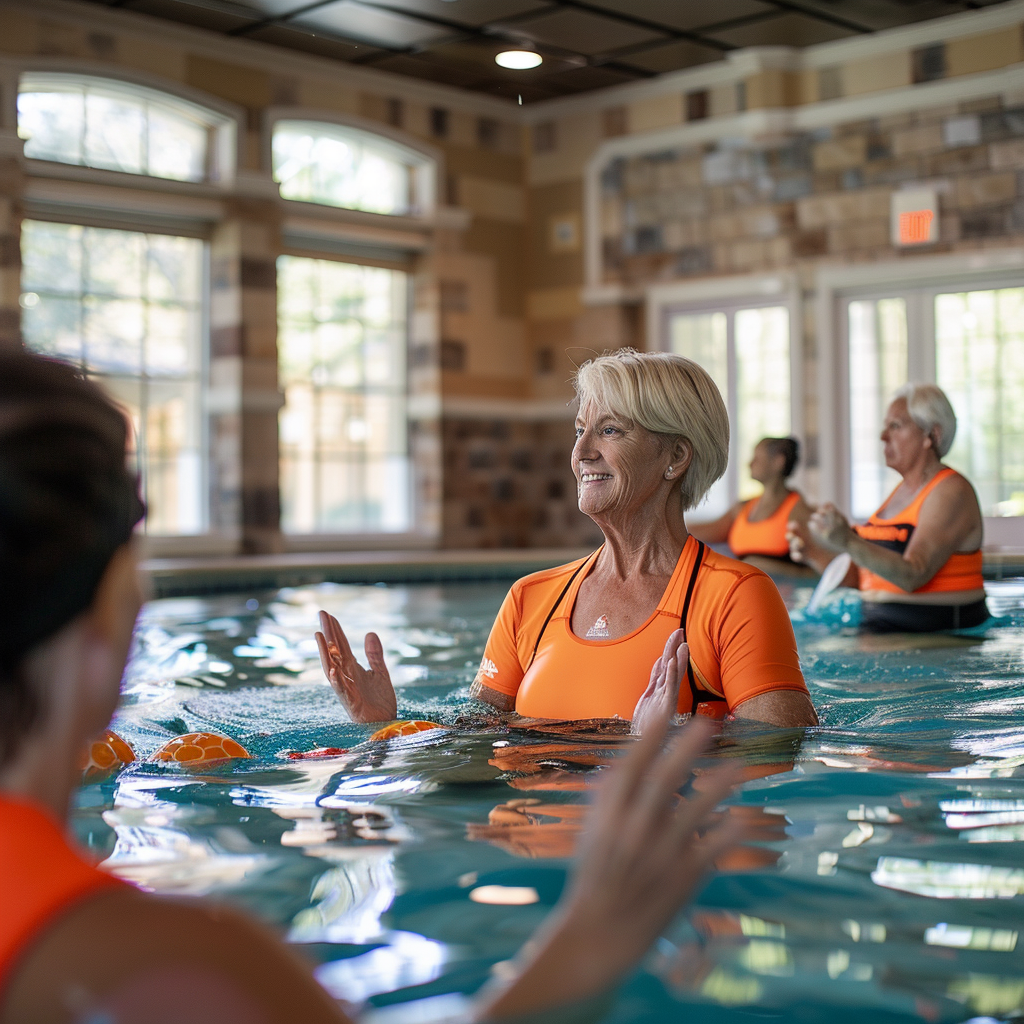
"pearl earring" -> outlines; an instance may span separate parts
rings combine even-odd
[[[669,466],[666,472],[666,478],[671,479],[673,474],[673,467]]]

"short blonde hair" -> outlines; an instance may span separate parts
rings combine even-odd
[[[691,448],[692,459],[680,486],[683,511],[692,509],[701,503],[714,483],[724,474],[728,464],[730,431],[727,410],[713,378],[697,363],[677,354],[661,352],[642,353],[630,348],[624,348],[588,361],[579,367],[573,381],[581,408],[592,402],[628,418],[651,432],[685,440]]]
[[[892,401],[896,401],[902,398],[906,401],[909,415],[916,425],[926,434],[932,437],[935,450],[939,459],[943,458],[951,448],[956,435],[957,421],[955,413],[944,391],[935,384],[912,383],[905,385],[895,392]]]

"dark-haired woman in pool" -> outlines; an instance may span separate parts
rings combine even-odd
[[[800,492],[788,486],[787,482],[797,466],[799,458],[799,443],[794,437],[765,437],[756,446],[749,466],[751,478],[763,486],[763,493],[755,498],[737,503],[718,519],[710,522],[693,524],[690,529],[692,535],[709,544],[727,543],[734,556],[768,571],[807,572],[806,568],[792,562],[787,535],[787,524],[790,520],[806,524],[812,512]]]
[[[142,601],[132,530],[143,514],[135,480],[126,468],[126,420],[96,388],[63,364],[18,353],[0,355],[0,730],[0,1021],[126,1024],[179,1024],[184,1019],[232,1024],[345,1023],[348,1018],[312,975],[310,967],[263,927],[239,912],[200,901],[157,898],[103,873],[86,861],[67,839],[67,820],[87,743],[104,730],[114,712],[136,617]],[[499,1019],[548,1010],[562,1020],[561,1008],[597,996],[628,973],[696,887],[717,854],[732,845],[740,829],[713,821],[712,809],[730,790],[729,774],[705,772],[689,797],[676,797],[710,732],[704,724],[689,727],[663,751],[673,706],[651,707],[651,728],[606,779],[580,844],[578,866],[560,901],[509,973],[478,1000],[474,1019]],[[668,683],[678,686],[678,665],[671,664]]]

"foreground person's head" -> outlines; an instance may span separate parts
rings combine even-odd
[[[799,460],[799,442],[794,437],[765,437],[756,445],[749,467],[752,479],[764,485],[772,481],[784,482],[792,475]]]
[[[886,465],[903,474],[922,461],[941,460],[951,448],[956,434],[957,424],[955,413],[944,391],[936,385],[908,383],[896,392],[886,414],[881,437]]]
[[[631,349],[622,349],[584,363],[577,372],[574,383],[579,400],[577,435],[572,461],[579,488],[579,507],[587,515],[630,514],[649,502],[669,497],[681,513],[697,506],[726,469],[729,450],[729,422],[724,402],[710,375],[693,361],[671,353],[640,353]]]
[[[141,598],[131,543],[132,530],[144,513],[135,478],[126,465],[127,423],[101,391],[64,364],[18,351],[0,354],[0,598],[0,770],[6,767],[42,732],[60,722],[59,735],[81,742],[105,727],[116,705],[119,684]]]

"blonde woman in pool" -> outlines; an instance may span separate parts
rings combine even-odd
[[[345,1023],[348,1018],[312,975],[310,967],[268,930],[236,911],[197,900],[157,898],[105,874],[86,861],[67,839],[68,818],[86,744],[106,727],[118,701],[119,687],[142,597],[132,530],[143,513],[136,482],[126,468],[126,421],[94,386],[65,365],[17,353],[0,357],[0,637],[0,1022],[179,1024],[185,1018],[229,1024]],[[666,700],[651,710],[652,729],[607,777],[589,819],[576,869],[563,897],[503,980],[487,988],[476,1004],[474,1020],[496,1020],[549,1010],[554,1014],[605,992],[629,972],[696,887],[717,854],[732,846],[741,829],[715,820],[712,811],[731,789],[730,773],[704,773],[688,797],[677,797],[710,734],[706,726],[689,727],[665,748],[672,708]]]
[[[579,407],[572,461],[580,507],[603,531],[606,542],[587,558],[525,577],[513,585],[492,628],[473,687],[474,695],[500,711],[547,719],[630,719],[641,732],[648,707],[664,689],[667,668],[677,663],[682,681],[673,699],[678,711],[751,719],[778,726],[800,727],[818,722],[801,673],[790,617],[772,580],[758,569],[714,552],[687,531],[685,517],[727,468],[730,429],[723,401],[711,377],[696,363],[677,355],[623,350],[584,363],[575,378]],[[317,640],[324,672],[354,721],[386,721],[397,716],[397,701],[377,635],[366,638],[367,670],[358,663],[337,620],[323,612]]]

